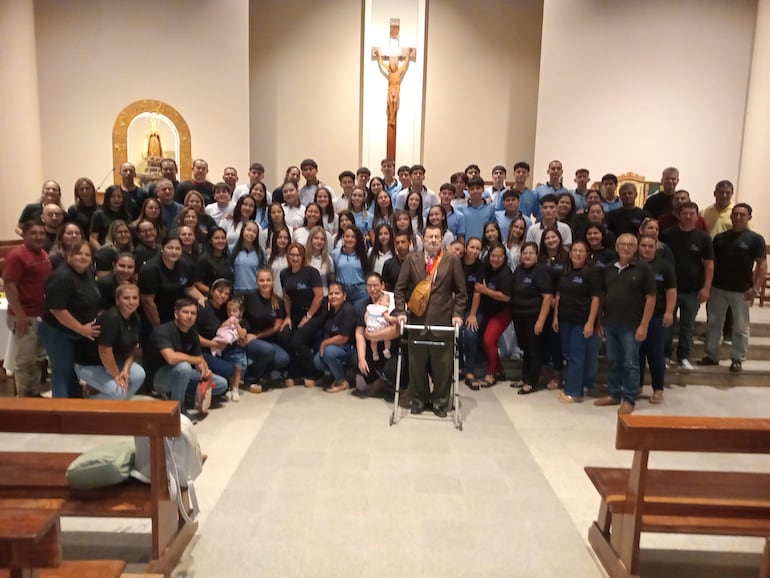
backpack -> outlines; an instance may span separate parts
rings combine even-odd
[[[189,522],[196,518],[199,510],[193,482],[202,472],[202,454],[192,421],[184,415],[180,415],[181,423],[181,435],[174,437],[164,437],[167,475],[169,483],[169,493],[172,500],[176,499],[181,513],[184,519]],[[130,475],[135,479],[144,483],[150,483],[150,477],[151,455],[149,438],[141,436],[135,436],[135,454],[134,465]],[[182,488],[187,488],[192,508],[192,516],[190,516],[182,498]]]

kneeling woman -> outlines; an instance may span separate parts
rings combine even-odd
[[[356,322],[356,311],[352,304],[346,301],[346,295],[341,284],[334,282],[329,285],[329,310],[324,327],[324,335],[318,352],[314,358],[315,368],[320,371],[329,371],[335,380],[326,392],[335,393],[349,389],[349,384],[346,378],[346,370],[350,365],[355,353],[355,344],[354,337]]]
[[[101,332],[95,341],[88,341],[82,346],[77,348],[75,370],[77,377],[100,393],[90,396],[96,399],[127,399],[133,396],[145,380],[145,371],[134,359],[139,339],[140,320],[137,311],[139,304],[139,289],[134,283],[121,283],[115,291],[115,305],[106,311],[98,318],[97,322]]]
[[[83,339],[94,341],[100,332],[96,317],[101,307],[101,297],[96,285],[91,267],[92,255],[89,244],[82,240],[72,246],[67,257],[67,265],[58,267],[47,279],[45,285],[45,307],[38,333],[51,361],[52,371],[51,380],[54,398],[81,397],[74,369],[76,349],[82,344]]]

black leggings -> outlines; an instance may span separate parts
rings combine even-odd
[[[513,312],[512,319],[517,338],[519,345],[523,351],[522,374],[522,379],[524,383],[536,388],[540,378],[542,362],[543,340],[543,332],[539,335],[535,335],[534,327],[540,314],[525,314]]]

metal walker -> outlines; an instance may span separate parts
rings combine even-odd
[[[453,344],[454,348],[452,377],[450,381],[450,405],[447,409],[453,413],[453,419],[456,428],[462,431],[463,427],[459,390],[459,326],[438,326],[405,324],[402,320],[399,333],[402,338],[402,343],[399,348],[397,364],[395,393],[393,410],[390,417],[390,425],[392,426],[400,421],[402,414],[399,404],[399,387],[401,382],[404,336],[404,331],[427,331],[437,334],[453,333],[454,337]],[[406,343],[410,344],[425,345],[437,347],[444,347],[445,343],[425,340],[407,338]]]

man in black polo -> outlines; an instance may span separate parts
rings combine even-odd
[[[714,271],[713,250],[711,239],[708,234],[697,229],[696,225],[699,215],[698,206],[693,201],[681,204],[678,226],[667,229],[661,233],[660,240],[670,247],[674,255],[675,269],[677,280],[677,307],[679,315],[679,334],[676,354],[680,369],[693,370],[689,357],[692,348],[695,319],[701,304],[709,300]],[[667,345],[667,354],[672,350],[672,345]],[[669,343],[673,340],[674,335],[670,334]]]
[[[635,235],[623,234],[617,239],[616,248],[618,259],[615,263],[606,267],[603,274],[604,301],[602,326],[606,337],[607,355],[609,365],[608,380],[608,396],[597,399],[593,405],[600,406],[620,405],[619,414],[633,413],[636,397],[640,388],[639,347],[647,336],[648,327],[654,311],[656,298],[656,284],[653,272],[647,264],[636,258],[638,244]]]
[[[195,159],[193,162],[191,179],[179,183],[175,190],[174,200],[183,205],[186,194],[192,190],[197,190],[204,197],[204,204],[210,204],[214,202],[214,184],[206,179],[209,169],[207,161],[203,159]]]
[[[383,264],[382,279],[385,284],[385,288],[390,291],[393,291],[401,269],[402,264],[411,249],[411,240],[408,232],[396,232],[394,235],[394,255]]]
[[[657,219],[663,214],[671,211],[673,197],[679,182],[679,172],[677,168],[673,167],[667,167],[662,173],[660,190],[656,193],[650,196],[645,202],[644,207],[652,217]]]
[[[643,220],[650,216],[648,212],[641,208],[637,207],[635,203],[638,193],[635,183],[627,182],[620,186],[619,193],[621,203],[621,207],[613,210],[608,213],[606,217],[607,227],[617,237],[624,233],[628,233],[638,236],[639,232],[639,228]]]
[[[699,361],[699,365],[717,365],[719,360],[719,343],[728,306],[733,315],[731,358],[730,372],[738,372],[742,370],[742,363],[746,358],[749,341],[749,305],[762,290],[767,271],[765,238],[749,229],[749,222],[752,216],[752,207],[745,203],[737,203],[731,211],[732,230],[717,234],[713,241],[714,255],[714,274],[712,290],[707,304],[708,322],[705,350],[706,356]]]

